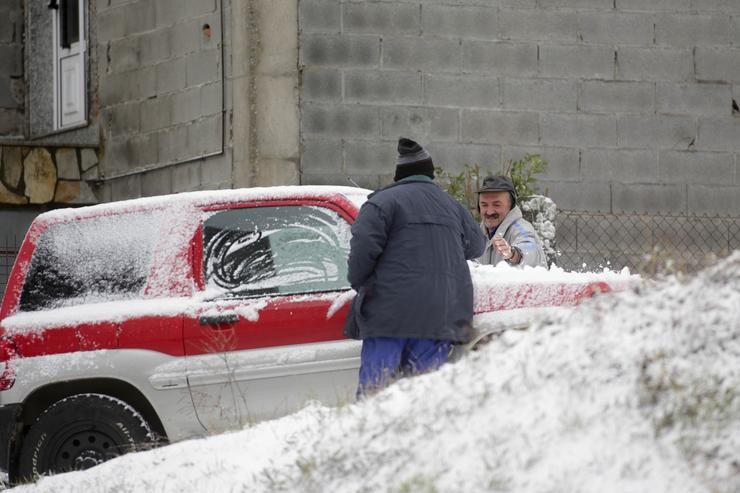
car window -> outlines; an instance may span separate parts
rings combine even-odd
[[[327,208],[315,206],[269,206],[226,210],[213,213],[205,220],[203,231],[203,257],[206,286],[224,289],[235,295],[292,294],[338,290],[349,288],[346,276],[350,235],[350,225],[337,213]]]
[[[129,299],[140,297],[145,286],[155,244],[162,221],[160,215],[151,212],[147,214],[126,214],[85,219],[51,225],[41,235],[37,241],[20,299],[19,307],[20,311],[31,311],[72,306],[88,303]]]

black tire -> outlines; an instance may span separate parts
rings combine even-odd
[[[58,401],[46,409],[32,425],[22,444],[18,465],[18,478],[22,481],[33,481],[40,476],[73,470],[86,469],[128,452],[149,448],[155,443],[155,436],[148,424],[139,412],[121,400],[103,394],[78,394]]]

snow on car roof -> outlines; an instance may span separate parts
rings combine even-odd
[[[213,190],[190,192],[141,198],[107,203],[78,208],[67,208],[51,211],[40,215],[37,220],[45,222],[67,221],[92,216],[118,213],[122,212],[160,208],[185,208],[214,204],[247,201],[276,200],[294,198],[321,198],[333,195],[340,195],[359,207],[371,190],[345,186],[315,185],[297,185],[293,186],[258,187],[223,190]]]

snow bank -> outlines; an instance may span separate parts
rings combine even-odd
[[[509,331],[478,352],[431,374],[401,381],[373,398],[335,410],[312,404],[299,413],[238,432],[126,456],[89,470],[46,478],[19,491],[59,492],[96,491],[297,491],[358,491],[667,492],[740,492],[740,305],[740,251],[685,283],[672,278],[649,288],[639,286],[618,294],[602,296],[525,331]]]

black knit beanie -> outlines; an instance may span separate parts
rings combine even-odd
[[[434,167],[431,157],[426,150],[413,140],[403,138],[399,138],[398,145],[398,155],[396,163],[396,169],[394,181],[398,181],[404,178],[414,175],[424,175],[434,179]]]

